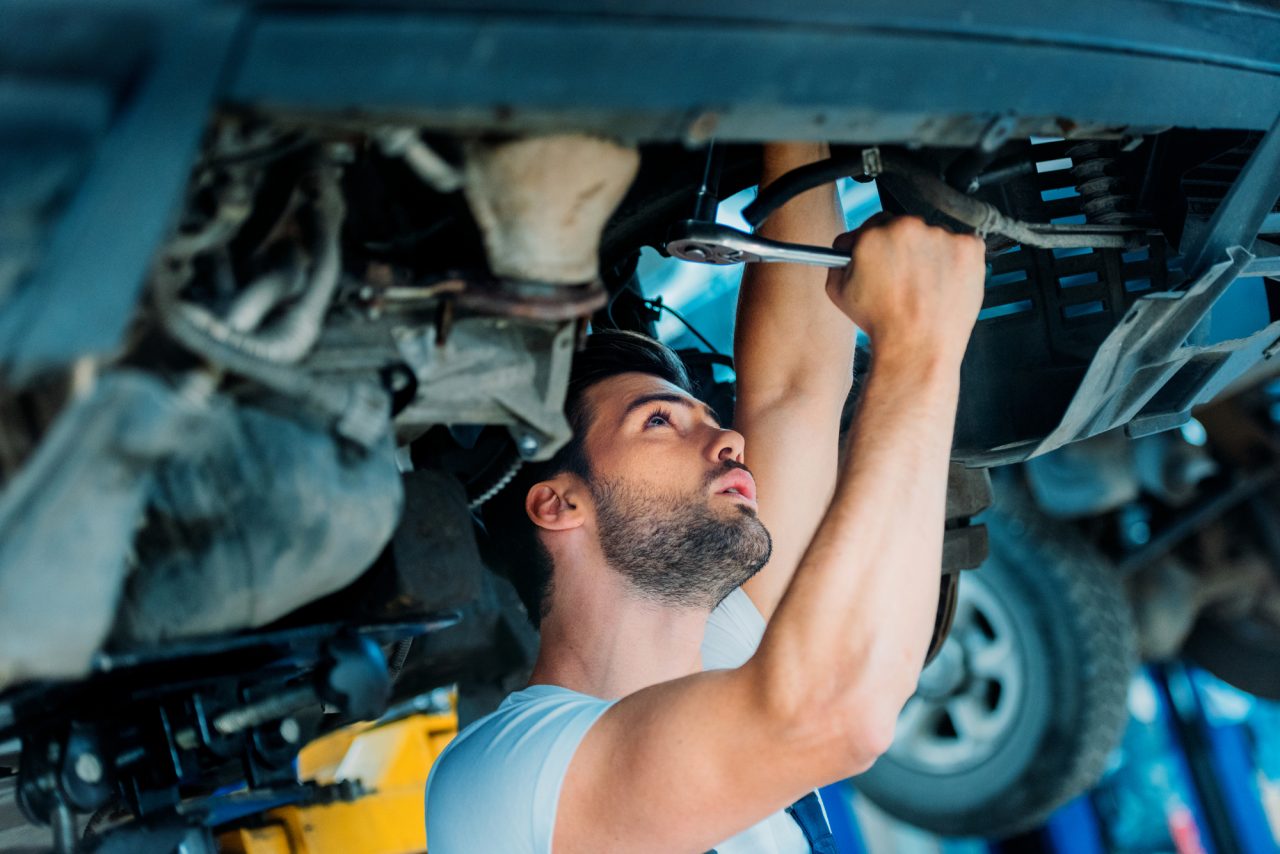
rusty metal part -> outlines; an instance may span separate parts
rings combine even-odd
[[[608,294],[599,279],[572,285],[539,282],[455,277],[424,284],[370,282],[360,289],[359,296],[366,309],[378,314],[384,311],[412,311],[416,309],[435,309],[438,323],[442,312],[451,314],[455,307],[478,313],[517,318],[557,322],[587,317],[607,303]]]
[[[628,189],[640,163],[636,149],[594,136],[566,134],[523,138],[497,143],[474,142],[465,147],[465,195],[482,233],[490,270],[499,278],[575,286],[597,278],[600,239],[605,224]]]
[[[365,285],[359,295],[366,309],[376,316],[384,312],[434,310],[437,325],[447,327],[436,331],[445,338],[455,309],[503,317],[558,322],[587,317],[607,303],[608,294],[599,280],[573,286],[535,282],[500,280],[485,278],[472,279],[452,278],[425,285],[395,285],[384,287]]]
[[[533,320],[562,321],[584,317],[604,306],[607,300],[607,293],[598,280],[572,286],[534,282],[489,280],[470,282],[456,297],[458,306],[472,311]]]
[[[436,299],[448,295],[462,293],[466,288],[466,282],[460,279],[450,279],[429,285],[417,286],[391,286],[376,294],[382,300],[389,303],[401,303],[418,302]]]

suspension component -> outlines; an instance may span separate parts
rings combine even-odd
[[[1115,143],[1089,141],[1069,148],[1065,154],[1072,160],[1071,173],[1077,190],[1082,197],[1082,207],[1089,223],[1113,225],[1133,225],[1138,224],[1136,195],[1125,178],[1116,173]]]

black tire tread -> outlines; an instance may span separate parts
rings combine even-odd
[[[1031,774],[1025,782],[1026,802],[1035,805],[1019,816],[998,816],[994,836],[1006,836],[1040,825],[1053,811],[1093,786],[1101,777],[1111,753],[1118,746],[1128,719],[1127,700],[1130,682],[1138,665],[1136,633],[1132,613],[1118,576],[1106,560],[1080,539],[1077,534],[1030,509],[1030,501],[1003,502],[989,524],[1004,526],[1001,536],[1007,536],[1036,559],[1033,565],[1053,577],[1055,585],[1064,593],[1061,615],[1075,624],[1069,635],[1081,643],[1084,697],[1079,705],[1078,725],[1067,740],[1051,747],[1058,759],[1056,774]]]
[[[1132,615],[1121,584],[1105,559],[1066,528],[1036,512],[1025,494],[1010,495],[1007,489],[997,491],[997,504],[985,518],[994,548],[1008,565],[1020,567],[1023,582],[1040,587],[1039,599],[1062,603],[1053,613],[1036,615],[1039,629],[1057,632],[1060,641],[1074,646],[1080,683],[1073,703],[1065,693],[1057,711],[1060,717],[1046,730],[1037,755],[1007,787],[976,808],[947,813],[929,798],[926,780],[917,791],[888,793],[870,785],[863,792],[887,812],[914,825],[943,835],[1002,838],[1039,826],[1057,808],[1090,788],[1100,777],[1127,723],[1127,699],[1130,681],[1137,665],[1136,638]],[[1056,624],[1043,624],[1050,617]]]

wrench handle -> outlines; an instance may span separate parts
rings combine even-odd
[[[797,263],[828,268],[840,268],[848,265],[850,257],[837,249],[771,240],[721,224],[702,221],[685,221],[674,226],[665,246],[668,254],[686,261],[718,265],[746,263]]]

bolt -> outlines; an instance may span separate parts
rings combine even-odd
[[[1135,545],[1144,545],[1150,541],[1151,533],[1149,524],[1146,521],[1138,520],[1131,523],[1128,527],[1126,532],[1131,543]]]
[[[524,434],[518,438],[517,445],[520,455],[526,458],[530,458],[536,454],[540,448],[540,444],[537,438],[530,434]]]
[[[86,751],[77,758],[74,768],[76,776],[87,784],[96,784],[102,780],[103,772],[102,764],[96,755]]]
[[[979,144],[982,151],[990,153],[996,151],[999,147],[1010,135],[1015,128],[1016,123],[1012,116],[1003,116],[996,119],[984,132]]]
[[[279,729],[279,734],[286,743],[291,744],[295,744],[301,739],[301,729],[297,720],[291,717],[287,717],[280,722]]]

